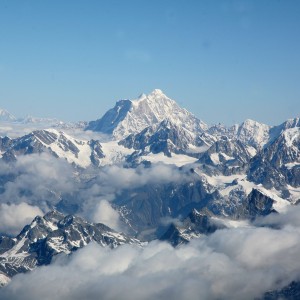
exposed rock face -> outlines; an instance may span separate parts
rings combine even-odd
[[[204,214],[199,213],[196,209],[193,209],[191,213],[183,220],[183,222],[178,225],[174,224],[171,224],[165,233],[161,236],[160,240],[166,241],[170,242],[173,246],[179,246],[177,245],[188,243],[191,239],[199,237],[202,235],[207,235],[212,233],[219,229],[225,228],[224,226],[215,222],[208,216]]]

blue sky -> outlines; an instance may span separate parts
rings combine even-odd
[[[181,0],[138,0],[58,1],[0,0],[0,107],[5,108],[17,116],[31,115],[53,117],[70,121],[97,119],[119,99],[136,97],[143,92],[148,93],[159,87],[170,97],[209,124],[220,122],[230,125],[248,118],[273,125],[300,114],[300,1],[294,0],[221,1]]]

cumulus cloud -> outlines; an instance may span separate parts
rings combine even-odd
[[[125,245],[113,250],[101,247],[95,244],[91,244],[68,257],[62,256],[50,266],[39,268],[28,274],[16,275],[8,286],[0,290],[0,299],[114,299],[138,299],[142,300],[159,299],[191,300],[196,299],[254,299],[261,296],[267,291],[281,288],[292,281],[300,279],[300,231],[298,227],[286,227],[280,230],[252,227],[254,228],[240,228],[220,230],[208,237],[193,240],[190,244],[175,248],[166,243],[154,241],[143,248],[131,245]]]
[[[43,215],[43,212],[36,206],[31,206],[24,202],[19,204],[0,204],[0,232],[2,232],[11,235],[17,235],[24,226],[32,221],[32,219],[38,215]]]
[[[120,217],[118,212],[112,208],[111,204],[106,200],[101,200],[95,208],[93,217],[93,221],[97,223],[102,223],[116,230],[122,231],[120,221]]]

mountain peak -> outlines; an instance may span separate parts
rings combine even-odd
[[[247,119],[239,126],[242,127],[249,127],[247,128],[252,127],[269,127],[269,126],[263,123],[261,123],[257,121],[251,119]]]
[[[154,89],[153,91],[148,94],[143,93],[135,100],[133,100],[131,101],[133,105],[138,106],[142,102],[148,103],[148,105],[162,104],[165,105],[172,105],[176,104],[177,105],[175,101],[170,99],[169,97],[162,92],[162,90],[158,89]]]
[[[16,121],[16,117],[9,113],[7,110],[3,109],[0,108],[0,120],[3,121]]]
[[[162,92],[163,91],[159,89],[155,89],[148,95],[153,95],[154,96],[155,95],[160,96],[164,96],[166,95]]]
[[[208,126],[198,119],[192,114],[185,109],[180,107],[176,102],[168,97],[159,89],[155,89],[149,95],[142,94],[137,100],[128,100],[126,102],[117,102],[114,108],[110,109],[101,119],[90,122],[86,129],[111,134],[117,139],[122,139],[131,134],[136,134],[148,127],[157,125],[165,119],[169,119],[173,123],[180,127],[183,127],[192,132],[201,132]]]

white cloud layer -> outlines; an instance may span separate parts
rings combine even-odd
[[[205,299],[254,299],[261,296],[267,291],[282,288],[292,281],[300,279],[300,231],[299,227],[288,225],[279,230],[268,228],[241,228],[220,230],[208,237],[204,237],[193,241],[189,244],[178,248],[172,248],[169,244],[156,241],[150,243],[144,248],[129,245],[125,245],[113,250],[101,247],[95,244],[91,244],[70,256],[61,256],[50,266],[39,268],[28,274],[17,275],[8,286],[0,290],[0,298],[4,300],[20,299],[25,300],[46,299],[100,299],[104,300],[121,299],[141,300],[164,299],[184,300]]]

